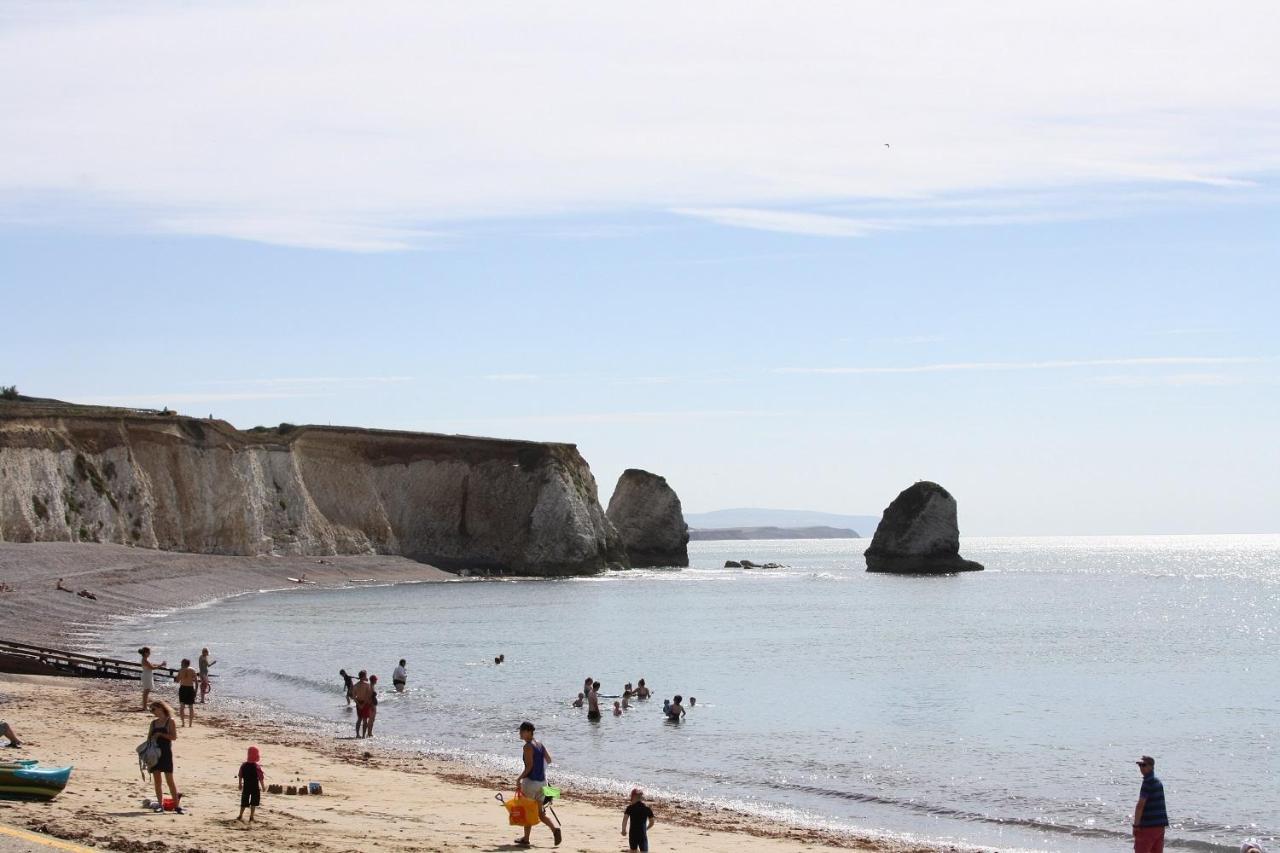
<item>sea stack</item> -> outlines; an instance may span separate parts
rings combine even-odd
[[[632,567],[679,566],[688,566],[687,544],[689,540],[688,527],[684,520],[680,500],[665,478],[640,469],[628,469],[621,475],[607,508],[606,515],[620,535]]]
[[[937,574],[984,570],[981,564],[960,557],[956,501],[946,489],[934,482],[922,481],[914,484],[899,494],[885,511],[865,555],[868,571],[907,574]]]

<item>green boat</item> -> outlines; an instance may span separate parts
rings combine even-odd
[[[41,767],[38,761],[31,758],[0,763],[0,799],[8,799],[48,801],[56,797],[65,788],[74,767]]]

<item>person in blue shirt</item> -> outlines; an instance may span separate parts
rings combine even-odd
[[[546,766],[552,759],[546,747],[534,738],[535,727],[531,722],[525,721],[519,726],[519,734],[524,743],[522,754],[524,768],[517,780],[517,788],[521,795],[538,802],[540,820],[552,830],[555,845],[560,845],[562,838],[561,828],[554,823],[546,812],[543,789],[546,785]],[[523,838],[518,839],[514,842],[517,846],[526,847],[530,845],[531,826],[525,826]]]
[[[1143,780],[1133,819],[1134,853],[1163,853],[1165,829],[1169,824],[1166,807],[1163,785],[1154,773],[1154,759],[1150,756],[1142,756],[1136,763],[1143,777]]]

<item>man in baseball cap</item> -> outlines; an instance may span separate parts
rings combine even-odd
[[[1163,785],[1154,772],[1155,760],[1150,756],[1144,755],[1135,762],[1143,776],[1143,780],[1133,819],[1134,853],[1163,853],[1164,835],[1169,822],[1167,815]]]

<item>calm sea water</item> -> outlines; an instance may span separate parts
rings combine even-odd
[[[731,804],[771,819],[1010,849],[1121,850],[1140,779],[1132,760],[1142,753],[1156,756],[1173,822],[1167,843],[1174,849],[1235,849],[1244,836],[1280,836],[1280,536],[1167,537],[968,539],[962,552],[988,566],[985,573],[925,578],[867,574],[856,541],[697,542],[691,545],[692,568],[618,573],[574,580],[463,582],[333,590],[306,588],[242,597],[110,628],[101,645],[123,656],[145,641],[171,662],[208,644],[221,674],[216,696],[264,701],[272,714],[345,738],[351,725],[336,671],[368,668],[388,687],[379,708],[378,743],[451,755],[516,771],[518,721],[532,719],[555,757],[553,780],[620,791],[639,783],[657,793]],[[644,676],[659,699],[594,723],[568,704],[589,674],[611,695]],[[660,718],[661,697],[677,693],[699,700],[682,726]],[[726,558],[784,562],[789,568],[770,572],[721,569]],[[390,693],[390,671],[400,656],[409,659],[409,691]]]

